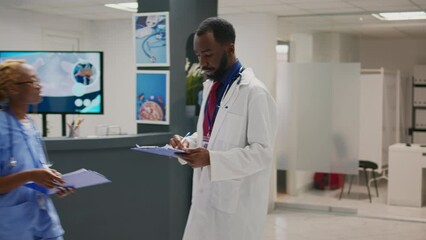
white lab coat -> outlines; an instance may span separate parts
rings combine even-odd
[[[188,240],[263,240],[264,224],[266,218],[269,192],[269,185],[277,120],[275,102],[262,82],[255,77],[251,69],[247,68],[242,73],[241,79],[235,81],[222,101],[214,125],[208,147],[210,154],[210,166],[194,169],[193,182],[192,203],[183,239]],[[203,126],[204,117],[201,112],[198,122],[197,132],[188,138],[190,148],[202,146]],[[204,84],[203,102],[201,108],[203,110],[213,81],[208,80]]]

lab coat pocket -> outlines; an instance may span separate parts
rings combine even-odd
[[[30,231],[34,225],[33,220],[38,208],[34,203],[30,202],[25,202],[18,205],[7,207],[0,207],[0,239],[30,239],[29,236],[33,237]]]
[[[244,127],[243,117],[237,114],[231,112],[227,112],[222,123],[218,137],[219,140],[225,142],[234,146],[240,146],[245,138],[242,137],[242,131]]]
[[[238,206],[240,193],[241,180],[227,180],[223,181],[212,182],[212,191],[211,202],[214,208],[219,210],[230,214],[235,213]]]

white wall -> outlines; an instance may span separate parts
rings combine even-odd
[[[9,9],[2,7],[0,10],[0,46],[1,50],[42,50],[42,32],[45,30],[59,30],[59,31],[72,33],[83,36],[86,40],[81,43],[82,48],[83,47],[87,46],[90,42],[88,38],[90,27],[90,22],[82,20],[39,14],[21,10]]]
[[[333,33],[317,32],[315,33],[295,33],[290,35],[290,62],[298,63],[319,62],[335,63],[342,62],[360,62],[359,53],[359,43],[358,38],[345,34]]]
[[[414,65],[426,64],[426,39],[360,39],[360,53],[361,67],[364,69],[375,69],[383,67],[386,69],[392,69],[396,70],[398,69],[404,72],[412,73]]]
[[[95,126],[99,124],[116,125],[121,127],[122,133],[135,134],[137,131],[137,126],[135,118],[136,111],[135,68],[135,59],[133,43],[132,20],[126,20],[94,21],[91,25],[91,41],[93,44],[90,50],[98,50],[104,52],[104,90],[105,110],[103,116],[85,116],[87,128],[83,129],[89,135],[95,134]]]
[[[290,57],[289,61],[292,62],[303,63],[312,62],[313,48],[313,38],[311,34],[301,33],[295,33],[290,36],[290,47],[289,51],[290,53]]]
[[[274,95],[276,72],[276,52],[275,47],[277,44],[277,19],[275,16],[264,14],[243,14],[239,15],[226,15],[220,16],[231,22],[234,26],[236,33],[236,54],[244,66],[253,68],[256,76],[265,83],[272,95]]]
[[[340,62],[359,62],[359,48],[358,39],[349,35],[345,34],[333,33],[314,33],[313,36],[313,62],[331,62],[335,63]]]
[[[0,50],[50,50],[43,47],[43,32],[47,30],[63,32],[81,37],[80,50],[95,50],[104,51],[104,115],[86,115],[82,116],[85,120],[81,126],[80,133],[81,136],[95,135],[95,129],[97,124],[119,125],[124,133],[134,134],[137,130],[134,113],[135,105],[134,97],[135,93],[134,88],[134,62],[131,20],[101,21],[90,21],[40,14],[19,10],[0,8]],[[61,132],[60,119],[59,115],[50,115],[48,118],[49,136],[60,136]],[[71,121],[74,116],[70,115],[67,121]],[[40,125],[40,119],[36,122]]]
[[[426,39],[410,39],[360,39],[360,51],[361,67],[364,69],[375,69],[383,67],[388,70],[399,70],[402,72],[402,76],[409,76],[407,77],[402,77],[400,85],[403,91],[401,94],[401,105],[400,107],[402,127],[407,129],[402,129],[402,142],[406,141],[407,130],[412,124],[412,94],[411,96],[412,86],[411,77],[413,74],[413,69],[415,65],[422,65],[426,64]]]

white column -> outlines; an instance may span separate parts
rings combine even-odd
[[[273,15],[263,14],[242,14],[240,15],[226,15],[220,16],[233,23],[236,33],[236,55],[244,66],[253,68],[255,74],[268,88],[271,94],[275,95],[276,65],[276,52],[275,48],[277,44],[277,17]]]

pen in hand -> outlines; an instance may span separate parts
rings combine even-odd
[[[184,137],[180,140],[181,147],[182,149],[186,149],[188,147],[184,146],[184,143],[188,136],[189,137],[191,133],[192,132],[187,132]]]

